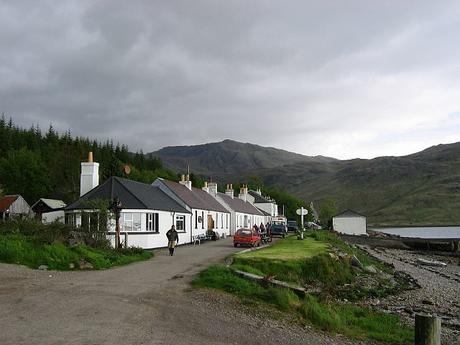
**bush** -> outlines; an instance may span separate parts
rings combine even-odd
[[[28,237],[37,243],[50,244],[58,242],[60,243],[64,243],[73,229],[69,226],[60,222],[56,221],[49,224],[44,224],[40,221],[33,218],[14,218],[7,221],[0,222],[0,235],[5,234],[20,234]]]
[[[91,248],[85,245],[81,245],[70,247],[64,245],[60,243],[50,244],[40,243],[36,241],[32,241],[30,236],[25,236],[21,234],[12,234],[6,235],[4,234],[0,236],[0,261],[8,263],[21,264],[25,265],[31,268],[37,268],[41,265],[46,265],[49,269],[62,270],[68,270],[72,267],[78,270],[81,261],[90,263],[95,269],[99,269],[122,265],[137,261],[149,259],[153,256],[152,252],[147,251],[137,248],[131,248],[119,251],[112,249]]]

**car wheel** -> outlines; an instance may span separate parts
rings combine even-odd
[[[262,242],[258,242],[257,245],[257,247],[260,247],[261,243]]]
[[[234,247],[236,248],[237,247],[237,243],[234,243]]]
[[[285,238],[285,234],[283,234],[282,236],[283,240]]]

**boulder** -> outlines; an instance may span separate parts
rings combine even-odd
[[[79,264],[79,268],[82,269],[94,269],[94,266],[90,263],[84,260],[80,260]]]
[[[40,270],[48,270],[48,266],[46,265],[41,265],[37,268]]]

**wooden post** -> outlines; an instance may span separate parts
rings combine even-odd
[[[441,343],[440,339],[441,329],[441,321],[439,317],[430,315],[422,314],[415,314],[415,345],[440,345]]]

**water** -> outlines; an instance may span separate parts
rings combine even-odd
[[[398,235],[402,237],[417,238],[440,239],[444,239],[453,238],[460,239],[460,226],[450,226],[446,227],[405,227],[383,228],[379,228],[369,229],[372,230],[377,231],[389,234]]]

